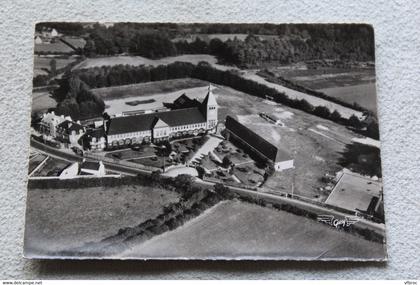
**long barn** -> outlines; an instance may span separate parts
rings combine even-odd
[[[280,171],[294,167],[294,161],[292,157],[285,151],[278,148],[254,132],[237,121],[231,117],[227,115],[225,124],[228,138],[229,139],[232,137],[238,140],[249,147],[253,152],[261,158],[271,163],[276,171]]]

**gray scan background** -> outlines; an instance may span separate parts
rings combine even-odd
[[[0,180],[0,278],[33,278],[38,279],[57,278],[110,278],[156,279],[207,278],[283,279],[298,278],[403,279],[420,277],[419,247],[420,219],[420,195],[418,179],[420,175],[420,88],[419,84],[420,64],[419,54],[420,46],[420,1],[413,0],[347,1],[309,0],[287,1],[272,0],[264,1],[227,0],[215,1],[137,1],[133,0],[117,1],[40,1],[3,1],[0,6],[0,34],[1,38],[0,67]],[[35,21],[91,21],[242,22],[304,23],[311,22],[358,22],[371,23],[375,29],[378,102],[381,136],[389,262],[385,263],[315,262],[283,262],[147,261],[101,261],[30,261],[22,258],[28,148],[33,58],[33,34]]]

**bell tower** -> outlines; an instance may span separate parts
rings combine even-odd
[[[206,125],[207,129],[212,129],[217,126],[218,121],[217,116],[218,118],[218,105],[214,95],[212,91],[212,88],[211,83],[208,88],[208,92],[207,95],[202,103],[202,107],[205,114],[207,126]]]

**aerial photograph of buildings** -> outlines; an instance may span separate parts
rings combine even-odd
[[[372,26],[361,24],[231,24],[42,22],[36,25],[34,35],[34,63],[24,253],[26,258],[117,259],[187,259],[352,260],[387,260],[379,133],[376,99],[374,32]]]

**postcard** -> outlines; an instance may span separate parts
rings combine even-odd
[[[24,256],[37,259],[143,259],[270,260],[365,260],[383,261],[387,259],[379,134],[375,82],[375,48],[373,27],[366,24],[231,24],[42,22],[34,27],[34,63]]]

